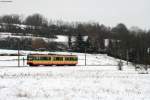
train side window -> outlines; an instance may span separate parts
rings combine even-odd
[[[58,61],[63,61],[63,57],[57,57]]]
[[[66,58],[67,61],[71,61],[71,58],[69,57]]]
[[[36,56],[36,60],[40,60],[40,59],[39,55],[37,58]]]
[[[75,58],[71,57],[71,61],[74,61],[74,59]]]
[[[47,57],[39,57],[38,61],[39,60],[47,60]]]
[[[61,62],[62,60],[63,62],[63,57],[59,57]]]
[[[74,61],[74,57],[72,57],[72,61]]]
[[[56,60],[59,61],[59,57],[56,57]]]
[[[79,58],[75,57],[75,61],[79,60],[77,59]]]
[[[54,56],[53,61],[56,61],[56,57],[55,58]]]
[[[43,57],[43,60],[48,60],[48,57]]]
[[[42,57],[38,57],[38,60],[42,60]]]
[[[74,61],[74,57],[72,57],[72,61]]]
[[[54,61],[63,61],[63,57],[54,57]]]
[[[75,61],[77,61],[77,58],[75,57],[72,59]]]
[[[68,61],[68,59],[69,58],[65,57],[65,61]]]
[[[33,60],[36,60],[36,57],[33,57]]]
[[[54,57],[53,61],[54,60],[55,61],[59,61],[59,58],[58,57]]]
[[[37,57],[33,56],[32,59],[35,60],[39,60],[39,57]]]
[[[65,61],[77,61],[77,57],[67,57],[66,56]]]

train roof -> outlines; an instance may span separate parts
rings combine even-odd
[[[29,54],[27,55],[36,56],[78,56],[76,55],[71,55],[69,54],[70,55],[65,54],[67,55],[63,54]]]

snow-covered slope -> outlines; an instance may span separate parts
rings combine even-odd
[[[11,61],[1,61],[1,60],[16,59],[18,57],[2,56],[0,58],[0,100],[150,100],[150,74],[138,74],[138,72],[134,70],[132,65],[128,64],[128,67],[124,61],[123,71],[118,71],[116,66],[111,66],[117,64],[118,60],[113,58],[106,55],[98,54],[87,54],[87,63],[89,66],[84,66],[84,61],[85,54],[79,53],[72,53],[79,56],[79,66],[72,67],[66,66],[58,67],[54,66],[50,67],[18,67],[17,66],[17,62]],[[17,53],[17,51],[11,50],[0,50],[0,53]],[[29,53],[49,53],[47,52],[39,52],[25,51],[21,51],[25,56]],[[54,52],[61,54],[71,54],[66,52]],[[7,67],[8,65],[12,65],[16,66],[16,67]],[[91,66],[91,64],[96,66]]]
[[[86,54],[86,65],[106,65],[104,66],[109,65],[117,65],[119,60],[108,56],[105,54]],[[78,65],[85,65],[85,55],[84,53],[80,53],[66,52],[45,52],[29,51],[25,51],[21,50],[19,51],[23,56],[20,57],[21,61],[21,63],[20,61],[21,65],[23,65],[23,61],[22,61],[23,57],[25,60],[27,56],[27,54],[35,53],[46,54],[50,53],[59,54],[73,54],[78,56],[79,60],[78,63],[79,61]],[[17,66],[18,56],[3,56],[1,57],[0,58],[0,66]],[[6,50],[0,49],[0,54],[17,54],[18,52],[17,50]],[[26,62],[25,65],[26,67]]]
[[[38,38],[45,40],[45,42],[50,42],[51,41],[56,42],[63,43],[67,44],[68,40],[68,36],[66,35],[56,35],[56,38],[49,38],[41,37],[37,37],[30,35],[32,36],[23,36],[23,35],[21,32],[20,35],[15,35],[12,33],[0,32],[0,39],[6,39],[7,37],[18,38],[22,39],[21,38],[23,39],[28,38],[36,39],[40,39]],[[75,36],[73,36],[72,39],[72,41],[75,41]],[[87,36],[84,36],[84,40],[87,40]],[[18,32],[18,34],[19,34],[19,33]]]
[[[15,35],[12,33],[0,32],[0,39],[4,39],[8,37],[17,38],[29,38],[36,39],[41,38],[45,40],[46,41],[52,41],[59,42],[63,42],[63,43],[68,41],[68,40],[67,36],[63,35],[57,35],[56,38],[51,38],[39,37],[35,37],[31,35],[32,36],[23,36],[21,32],[20,35]],[[19,34],[19,33],[18,32],[18,34]]]

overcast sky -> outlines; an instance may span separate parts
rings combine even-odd
[[[129,29],[131,26],[137,26],[143,29],[150,29],[150,0],[13,0],[13,2],[11,3],[4,3],[0,2],[0,15],[9,14],[17,14],[25,16],[35,13],[39,13],[46,17],[46,18],[54,20],[60,20],[72,22],[76,21],[87,22],[98,22],[107,26],[115,26],[120,22],[124,23]]]

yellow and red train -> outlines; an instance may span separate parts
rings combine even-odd
[[[75,55],[65,55],[51,54],[30,54],[28,55],[27,56],[27,64],[30,66],[37,66],[42,65],[46,66],[57,65],[62,66],[66,65],[70,66],[74,66],[78,64],[78,57]]]

